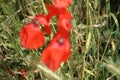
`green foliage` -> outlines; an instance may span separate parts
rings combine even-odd
[[[52,72],[43,65],[40,61],[40,56],[43,50],[43,48],[35,50],[27,50],[23,48],[20,44],[19,37],[19,32],[22,26],[30,21],[30,17],[36,15],[34,14],[43,13],[47,14],[44,2],[41,0],[0,0],[0,79],[3,80],[19,80],[23,79],[20,72],[20,69],[24,69],[24,70],[27,74],[25,80],[58,80],[120,80],[120,62],[119,64],[120,60],[119,61],[120,55],[120,31],[119,27],[120,23],[120,0],[73,0],[73,3],[68,9],[73,16],[73,18],[70,22],[74,25],[71,31],[71,36],[70,40],[71,44],[71,57],[68,61],[63,64],[61,64],[61,66],[58,71],[54,73]],[[55,34],[56,31],[56,21],[52,20],[50,24],[52,29]],[[44,45],[44,49],[48,43],[48,41],[53,37],[53,33],[51,36],[46,38],[47,42],[45,46]],[[46,2],[50,2],[51,4],[51,0],[44,0]]]

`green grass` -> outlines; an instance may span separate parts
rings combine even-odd
[[[29,17],[39,13],[42,13],[47,14],[47,13],[44,2],[52,2],[52,0],[0,0],[0,80],[19,80],[23,79],[20,75],[20,74],[19,70],[23,68],[27,74],[25,80],[120,80],[120,47],[120,31],[119,27],[120,23],[120,1],[118,0],[73,0],[73,4],[68,7],[69,12],[73,15],[71,22],[73,26],[72,30],[70,31],[71,37],[70,36],[71,50],[71,56],[69,60],[63,64],[61,64],[61,66],[58,71],[54,73],[52,72],[48,69],[41,63],[40,62],[40,57],[43,50],[47,45],[49,41],[53,36],[56,31],[57,22],[53,19],[51,23],[51,27],[53,32],[50,36],[51,37],[46,37],[47,42],[46,43],[44,47],[36,50],[27,50],[23,48],[20,44],[19,37],[19,32],[23,25],[29,22]],[[13,73],[13,75],[9,75],[8,71],[14,72]],[[119,1],[117,3],[113,3],[117,1]]]

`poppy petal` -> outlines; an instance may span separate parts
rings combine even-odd
[[[53,16],[57,15],[57,9],[52,5],[47,3],[46,6],[48,10],[48,12],[47,19],[50,20]]]
[[[72,25],[68,19],[64,17],[62,17],[58,19],[58,26],[60,30],[60,27],[64,28],[67,32],[68,31],[72,28]]]
[[[66,31],[65,28],[61,27],[59,27],[57,34],[60,34],[65,38],[69,40],[70,33],[68,32],[70,31]]]
[[[66,14],[66,13],[69,14],[66,8],[57,8],[53,5],[47,3],[46,6],[48,10],[48,12],[47,19],[50,20],[53,16],[57,16],[57,17],[61,15]]]
[[[58,20],[58,33],[62,35],[64,38],[69,39],[69,32],[72,27],[72,25],[70,21],[72,17],[72,15],[66,10],[64,10],[63,14],[59,15]]]
[[[67,8],[72,2],[72,0],[53,0],[54,4],[55,7],[60,8]]]
[[[38,26],[37,27],[34,23],[30,23],[26,25],[20,30],[20,42],[23,47],[27,49],[36,49],[42,46],[43,46],[43,45],[45,42],[44,36],[42,32]]]
[[[45,32],[49,35],[51,34],[51,29],[49,25],[45,25],[44,28]]]
[[[49,21],[47,20],[47,16],[46,16],[42,14],[39,14],[35,16],[33,20],[33,21],[36,20],[37,20],[40,25],[44,25],[44,29],[47,34],[50,35],[51,33],[51,29],[49,25]]]

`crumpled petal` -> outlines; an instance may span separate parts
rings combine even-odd
[[[53,5],[47,3],[46,6],[48,10],[48,12],[47,19],[50,20],[53,16],[57,16],[57,17],[66,13],[68,13],[67,9],[65,8],[57,8]]]
[[[54,4],[55,7],[60,8],[67,8],[72,2],[72,0],[53,0]]]
[[[47,17],[49,21],[53,16],[57,16],[58,18],[58,28],[62,27],[67,31],[69,31],[72,27],[71,23],[70,22],[70,21],[72,17],[72,15],[68,12],[66,8],[56,8],[54,5],[46,4],[48,10],[48,14]]]
[[[40,25],[44,25],[44,29],[47,34],[50,35],[51,33],[51,29],[49,25],[49,21],[47,20],[47,16],[46,16],[42,14],[39,14],[35,16],[33,20],[34,21],[38,21],[39,26]]]
[[[20,31],[20,42],[23,47],[27,49],[35,49],[39,48],[44,45],[45,42],[44,35],[40,29],[37,25],[33,23],[30,23],[28,24],[23,27],[22,28]]]
[[[67,39],[63,37],[59,34],[57,34],[52,40],[49,45],[43,52],[41,56],[41,60],[43,63],[47,65],[47,67],[51,69],[52,71],[56,71],[62,62],[66,61],[70,56],[70,44],[68,40],[69,39]]]
[[[64,28],[68,33],[69,31],[72,27],[72,25],[70,21],[71,19],[71,15],[69,14],[63,14],[65,15],[60,15],[58,18],[58,26],[59,30],[61,27]]]
[[[57,11],[58,11],[54,6],[48,3],[46,3],[46,8],[47,6],[48,12],[47,18],[50,22],[50,20],[52,17],[57,15]]]

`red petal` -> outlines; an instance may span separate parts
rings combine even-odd
[[[39,14],[35,16],[33,20],[37,20],[38,21],[40,25],[44,25],[44,29],[47,34],[50,35],[51,33],[51,29],[49,25],[49,21],[47,20],[47,16],[46,16],[42,14]]]
[[[48,47],[44,50],[41,56],[41,61],[45,63],[51,70],[56,71],[61,63],[62,62],[67,60],[70,56],[70,44],[68,40],[63,38],[60,34],[57,34],[50,43]],[[63,39],[63,43],[61,45],[58,41],[61,37]]]
[[[47,10],[48,8],[48,12],[47,19],[49,20],[54,16],[58,16],[66,14],[66,13],[69,14],[66,8],[57,8],[53,5],[49,4],[46,4]]]
[[[60,8],[67,8],[72,2],[72,0],[53,0],[54,4],[55,7]]]
[[[52,17],[53,16],[58,16],[58,26],[59,28],[62,27],[67,31],[69,31],[72,27],[71,23],[70,22],[70,21],[72,17],[70,13],[68,12],[66,8],[56,8],[55,6],[48,4],[46,4],[48,11],[47,19],[48,17],[49,21]]]
[[[44,28],[45,32],[49,35],[51,34],[51,29],[49,25],[45,25]]]
[[[69,32],[72,27],[72,25],[70,21],[72,17],[71,14],[70,15],[67,11],[65,14],[59,16],[58,19],[58,32],[65,37],[65,36],[68,37],[69,37]]]
[[[61,34],[64,38],[69,40],[69,35],[70,37],[69,31],[66,31],[63,27],[59,27],[57,34]]]
[[[60,27],[64,28],[65,30],[69,32],[69,31],[72,27],[72,25],[68,19],[64,17],[60,17],[62,18],[58,18],[58,26],[60,30]]]
[[[57,15],[57,11],[58,11],[54,6],[47,3],[46,6],[48,10],[47,20],[48,19],[49,21],[53,16]]]
[[[33,20],[36,20],[40,23],[38,24],[48,25],[49,23],[46,18],[46,16],[42,14],[39,14],[35,16]]]
[[[39,27],[34,24],[35,23],[31,23],[26,25],[21,29],[20,34],[20,42],[23,47],[27,49],[36,49],[44,45],[45,41],[44,36],[42,32]]]

